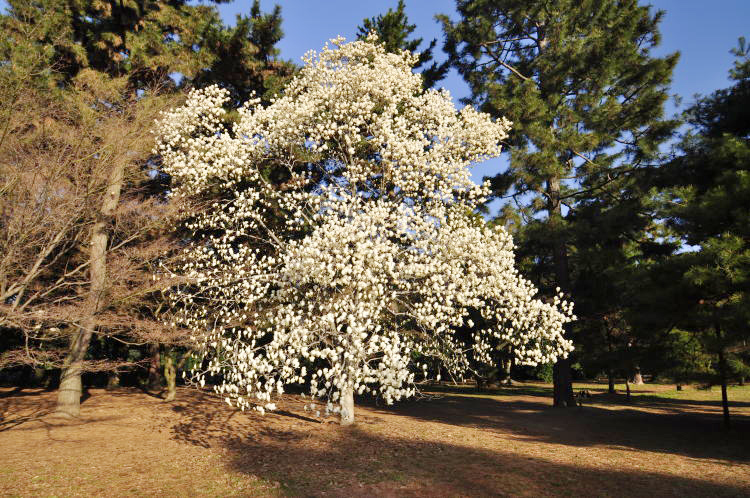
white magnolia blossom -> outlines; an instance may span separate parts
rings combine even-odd
[[[535,297],[537,290],[514,269],[513,241],[504,228],[490,228],[471,214],[489,190],[470,181],[470,164],[499,155],[510,124],[467,107],[457,112],[447,91],[423,90],[420,76],[411,72],[417,56],[387,53],[372,38],[345,44],[341,38],[304,57],[305,66],[280,97],[264,108],[257,100],[246,103],[230,126],[223,105],[228,99],[227,92],[215,86],[191,92],[185,105],[163,116],[157,150],[176,185],[174,194],[216,199],[211,209],[187,223],[194,236],[180,270],[191,282],[176,293],[177,324],[192,329],[206,367],[197,374],[201,384],[208,373],[221,381],[215,389],[240,408],[273,409],[272,397],[290,384],[310,385],[310,395],[337,401],[343,392],[376,393],[390,403],[414,393],[415,375],[426,375],[426,358],[437,358],[448,371],[460,376],[468,366],[468,357],[489,362],[491,349],[500,343],[511,344],[520,364],[551,363],[573,349],[563,335],[563,325],[573,319],[572,306],[559,295],[550,303]],[[484,328],[474,327],[468,311],[480,312]],[[472,329],[471,337],[457,337],[456,329]]]

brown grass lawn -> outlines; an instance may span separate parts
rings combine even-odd
[[[750,496],[750,388],[731,388],[734,427],[728,433],[721,428],[718,388],[710,392],[689,389],[678,394],[672,386],[645,385],[628,404],[623,395],[609,396],[600,391],[583,408],[551,409],[548,385],[526,384],[483,395],[467,387],[441,388],[437,398],[408,401],[390,408],[364,402],[357,407],[358,425],[343,429],[330,420],[315,419],[301,409],[302,402],[291,396],[280,405],[281,411],[263,416],[235,411],[208,394],[182,388],[176,402],[170,404],[136,390],[92,390],[77,421],[66,421],[49,415],[56,394],[35,390],[0,390],[0,495],[5,496],[399,496],[702,496]]]

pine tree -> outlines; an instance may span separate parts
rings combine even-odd
[[[628,377],[634,375],[641,363],[638,357],[644,347],[626,314],[639,285],[633,277],[643,255],[643,245],[649,243],[647,236],[651,215],[643,204],[643,195],[633,177],[623,177],[578,201],[575,209],[568,214],[570,260],[572,264],[573,294],[576,298],[576,311],[579,321],[574,325],[577,342],[577,358],[588,378],[605,372],[608,378],[610,393],[614,393],[614,378],[621,375]]]
[[[8,17],[32,23],[41,15],[55,14],[60,32],[51,31],[39,42],[54,48],[57,71],[70,80],[83,69],[89,68],[114,77],[127,77],[132,89],[177,87],[176,79],[183,85],[219,83],[228,87],[240,100],[253,91],[261,95],[269,89],[277,89],[279,85],[275,80],[280,76],[291,76],[292,64],[277,60],[278,52],[274,47],[283,35],[281,28],[281,11],[277,5],[271,14],[261,13],[259,0],[255,0],[248,16],[238,15],[235,27],[224,26],[214,5],[194,4],[185,0],[168,1],[160,0],[73,0],[67,3],[44,0],[38,4],[23,0],[9,0]],[[67,33],[65,39],[61,39],[59,32]]]
[[[509,191],[525,204],[530,214],[544,213],[544,228],[553,238],[551,250],[554,281],[568,294],[573,290],[569,259],[570,217],[580,201],[636,169],[647,166],[658,152],[658,147],[672,132],[675,123],[663,119],[663,106],[677,54],[662,58],[653,57],[650,52],[659,42],[658,26],[663,14],[632,0],[585,1],[457,0],[457,8],[460,18],[455,24],[446,16],[441,17],[446,35],[445,51],[471,88],[472,96],[469,100],[495,116],[506,116],[515,123],[510,138],[510,168],[492,179],[496,196],[503,196]],[[555,406],[574,406],[569,359],[558,362],[555,368]]]
[[[729,411],[726,385],[733,366],[739,376],[746,370],[747,344],[750,338],[750,213],[750,49],[744,39],[740,39],[739,47],[732,52],[739,58],[730,73],[735,82],[732,86],[699,99],[687,112],[688,122],[693,128],[681,141],[681,154],[665,166],[661,185],[672,188],[672,199],[666,206],[666,215],[686,243],[700,249],[681,255],[684,271],[684,284],[692,288],[694,294],[689,321],[683,327],[698,334],[710,353],[715,355],[721,384],[725,424],[729,426]]]
[[[362,24],[359,28],[358,39],[365,39],[372,30],[376,33],[388,52],[397,53],[402,50],[408,50],[412,52],[417,52],[424,39],[420,38],[408,39],[416,28],[416,24],[409,24],[405,11],[405,4],[403,0],[399,0],[396,10],[389,8],[387,12],[378,16],[364,19]],[[425,67],[421,72],[424,88],[431,88],[438,82],[445,78],[449,68],[449,64],[433,62],[427,66],[433,59],[433,51],[437,43],[437,39],[433,39],[421,53],[415,69]]]
[[[259,0],[255,0],[249,16],[237,15],[234,27],[220,27],[209,30],[206,34],[204,45],[211,47],[213,58],[211,65],[197,73],[192,83],[196,87],[218,84],[230,91],[232,105],[236,106],[248,100],[254,93],[262,97],[265,102],[276,95],[293,74],[295,68],[291,63],[278,59],[279,51],[275,46],[283,38],[281,9],[277,4],[272,13],[261,13]]]

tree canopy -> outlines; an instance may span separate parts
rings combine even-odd
[[[159,149],[168,172],[178,181],[176,194],[194,195],[220,184],[227,197],[190,225],[196,232],[211,230],[187,253],[183,269],[190,281],[174,296],[183,309],[177,320],[197,337],[208,363],[207,372],[225,379],[216,389],[241,407],[274,408],[270,397],[291,383],[309,384],[310,395],[338,402],[344,424],[353,420],[352,392],[379,394],[389,403],[414,393],[414,378],[420,371],[413,358],[432,357],[457,376],[467,370],[467,350],[480,360],[488,360],[491,348],[499,339],[511,344],[520,364],[546,363],[568,353],[571,344],[562,338],[562,325],[572,319],[572,306],[557,296],[549,302],[534,297],[538,291],[514,269],[511,237],[499,226],[493,229],[467,215],[487,191],[469,179],[469,164],[498,154],[510,123],[503,119],[495,121],[469,107],[457,112],[447,93],[422,89],[421,78],[410,71],[417,59],[407,51],[392,55],[373,37],[344,45],[338,38],[318,55],[308,56],[300,73],[271,106],[246,105],[236,126],[226,130],[220,121],[226,93],[215,87],[191,94],[186,105],[163,119]],[[465,323],[472,327],[469,310],[477,309],[485,324],[474,329],[466,345],[453,331]]]

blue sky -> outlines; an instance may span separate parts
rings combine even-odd
[[[662,42],[654,54],[663,55],[679,51],[682,55],[675,71],[671,93],[683,96],[683,106],[692,103],[694,94],[706,94],[729,85],[728,72],[734,60],[729,50],[735,47],[740,36],[750,37],[750,0],[652,0],[648,2],[642,0],[641,4],[650,4],[656,9],[666,11],[661,27]],[[355,38],[358,27],[364,18],[376,16],[397,5],[397,0],[373,0],[364,2],[348,0],[261,0],[261,10],[270,11],[276,3],[282,7],[284,37],[279,44],[282,58],[301,63],[300,58],[309,49],[319,50],[328,39],[340,35],[350,40]],[[437,38],[441,47],[441,30],[434,18],[435,14],[446,13],[455,18],[454,0],[406,0],[406,13],[411,23],[418,25],[414,35],[429,40]],[[218,6],[222,16],[227,23],[233,23],[236,13],[248,13],[253,0],[236,0],[231,3]],[[460,77],[454,71],[440,85],[448,89],[456,99],[468,95],[468,89]],[[497,173],[503,166],[503,158],[478,165],[473,172],[474,181],[481,181],[482,176]],[[671,102],[666,111],[671,114],[678,111]]]
[[[728,53],[741,35],[750,39],[750,0],[640,0],[667,12],[661,27],[663,37],[662,44],[655,53],[661,55],[680,50],[681,58],[675,72],[672,93],[683,96],[687,105],[696,93],[707,93],[728,85],[727,72],[734,58]],[[309,49],[320,49],[327,40],[338,35],[353,39],[362,20],[384,12],[397,4],[397,0],[372,0],[363,2],[354,0],[261,0],[261,6],[264,11],[270,11],[275,3],[282,6],[284,36],[279,45],[282,57],[299,63],[302,55]],[[406,0],[406,11],[411,22],[417,25],[416,35],[428,40],[435,38],[441,39],[441,31],[433,16],[438,13],[455,14],[453,0]],[[248,13],[253,0],[236,0],[218,7],[224,20],[232,24],[237,13]],[[468,90],[459,77],[454,73],[441,83],[457,98],[465,96]],[[0,0],[0,11],[7,7],[6,1]]]
[[[661,56],[679,50],[681,57],[675,72],[671,93],[683,96],[683,105],[690,105],[695,94],[706,94],[729,85],[727,74],[734,58],[728,51],[735,46],[740,35],[750,39],[750,0],[640,0],[666,12],[661,28],[663,42],[654,53]],[[368,1],[344,0],[260,0],[263,11],[271,11],[275,3],[282,7],[284,37],[279,44],[282,58],[301,63],[300,58],[309,49],[319,50],[328,39],[341,35],[350,40],[355,38],[357,27],[364,18],[375,16],[396,5],[398,0],[372,0]],[[455,18],[454,0],[406,0],[406,11],[410,22],[417,25],[416,35],[428,41],[434,38],[441,40],[442,31],[433,16],[444,12]],[[231,25],[238,13],[249,13],[253,0],[236,0],[218,7],[224,20]],[[440,85],[448,89],[456,99],[466,96],[469,91],[457,73],[453,72]],[[502,160],[494,160],[476,167],[473,176],[476,182],[502,168]],[[666,111],[671,114],[679,111],[670,103]],[[4,9],[7,2],[0,0],[0,8]]]
[[[660,55],[680,51],[681,58],[675,73],[672,92],[683,96],[687,104],[695,93],[707,93],[728,85],[727,72],[734,60],[729,51],[743,35],[750,39],[750,0],[650,0],[649,4],[667,13],[661,27],[663,39],[656,53]],[[309,49],[320,49],[327,40],[338,35],[353,39],[362,20],[384,12],[390,7],[395,7],[397,0],[375,0],[364,2],[348,0],[261,0],[262,10],[270,11],[275,3],[282,7],[284,37],[279,45],[282,57],[299,63],[302,55]],[[433,19],[436,13],[447,13],[454,15],[454,0],[406,0],[406,9],[410,22],[417,25],[416,35],[428,40],[435,38],[441,39],[441,29]],[[229,4],[220,5],[219,9],[226,22],[233,22],[235,14],[248,12],[253,0],[237,0]],[[466,96],[467,90],[460,77],[454,74],[441,84],[449,89],[455,97]]]

